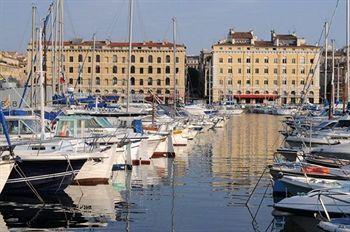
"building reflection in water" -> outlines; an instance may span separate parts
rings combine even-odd
[[[273,152],[281,145],[282,137],[279,132],[282,127],[280,122],[284,118],[268,115],[263,115],[247,114],[236,117],[234,117],[227,123],[225,132],[219,131],[210,135],[212,143],[212,156],[211,169],[214,177],[221,178],[216,182],[212,183],[214,187],[223,187],[230,190],[236,188],[237,186],[249,188],[256,184],[257,180],[266,166],[272,162],[273,156]]]

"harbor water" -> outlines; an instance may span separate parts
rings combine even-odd
[[[41,203],[33,197],[18,197],[2,198],[0,204],[0,231],[37,229],[41,230],[96,231],[317,231],[317,221],[312,218],[275,215],[272,208],[273,201],[270,178],[267,171],[263,174],[266,166],[273,163],[273,152],[281,145],[282,137],[279,132],[282,128],[283,117],[268,115],[244,114],[232,117],[223,128],[218,128],[202,133],[189,143],[188,147],[176,147],[176,159],[169,159],[161,158],[152,160],[150,165],[135,166],[132,171],[114,171],[109,185],[87,186],[74,185],[67,188],[64,194],[43,196],[45,204]]]

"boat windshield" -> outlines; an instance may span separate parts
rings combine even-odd
[[[38,120],[7,120],[9,132],[10,135],[18,135],[23,134],[21,135],[28,134],[35,134],[40,132],[40,124]],[[3,129],[1,126],[0,131],[0,133],[3,134]],[[46,132],[48,132],[48,130],[49,129],[45,128]]]
[[[110,122],[109,122],[107,118],[101,117],[97,118],[96,119],[96,120],[99,125],[104,128],[111,128],[113,127]]]

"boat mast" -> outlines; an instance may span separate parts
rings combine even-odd
[[[174,75],[173,79],[174,83],[173,100],[174,106],[174,113],[176,116],[176,99],[177,95],[176,82],[176,18],[174,17],[172,18],[173,24],[173,71]]]
[[[335,42],[333,38],[332,43],[332,68],[331,85],[331,93],[329,109],[329,119],[331,119],[333,118],[334,102],[334,81],[335,63],[334,65],[335,59],[334,55],[335,51],[335,46],[334,44]]]
[[[40,96],[40,117],[41,133],[41,137],[40,135],[41,140],[44,140],[45,138],[45,129],[44,112],[45,102],[44,96],[44,81],[43,62],[43,56],[42,39],[42,35],[43,29],[44,28],[40,27],[39,32],[39,76]]]
[[[61,60],[61,65],[62,75],[64,75],[63,64],[64,60],[63,61],[64,51],[64,0],[60,0],[60,38]],[[64,79],[63,92],[66,92],[67,90],[67,80]],[[64,76],[62,77],[66,78]]]
[[[93,36],[93,46],[92,61],[91,74],[89,86],[90,92],[91,95],[93,92],[93,85],[95,70],[95,61],[96,57],[95,53],[96,47],[95,37],[96,33],[94,33]]]
[[[325,22],[325,26],[324,24],[325,30],[325,64],[324,69],[325,67],[324,82],[324,103],[328,102],[327,101],[327,83],[328,61],[328,22]]]
[[[208,77],[209,83],[208,89],[209,91],[209,106],[211,105],[212,97],[212,82],[211,84],[212,80],[212,57],[209,62],[208,76],[210,77]]]
[[[349,70],[350,66],[349,61],[349,43],[350,45],[349,31],[350,9],[350,5],[349,0],[347,0],[346,3],[346,68],[344,86],[344,90],[343,109],[343,113],[347,112],[346,111],[347,106],[346,106],[349,101]]]
[[[336,97],[338,105],[339,103],[339,74],[340,76],[339,72],[340,70],[339,66],[339,62],[338,60],[337,67],[337,94]]]
[[[34,103],[33,105],[34,86],[34,67],[35,55],[34,57],[35,51],[34,53],[35,47],[35,31],[36,13],[36,6],[32,6],[32,22],[31,39],[31,77],[30,84],[31,82],[30,95],[30,107],[33,107]]]
[[[129,113],[129,106],[130,98],[129,100],[130,85],[131,67],[132,46],[132,42],[133,18],[133,0],[129,0],[129,19],[128,40],[129,44],[128,51],[128,69],[127,80],[127,84],[126,103],[127,105],[126,112]]]

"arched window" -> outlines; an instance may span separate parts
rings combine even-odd
[[[157,63],[161,63],[161,57],[157,57]]]
[[[112,60],[114,63],[117,63],[118,61],[117,55],[113,55]]]
[[[131,73],[135,73],[135,66],[131,66],[131,67],[130,70],[131,68]]]
[[[104,94],[108,94],[110,92],[108,90],[104,90]]]
[[[153,73],[153,69],[152,66],[148,66],[148,73],[151,74]]]
[[[309,92],[310,95],[314,95],[314,92],[312,91]]]
[[[113,77],[112,82],[113,85],[117,85],[117,77]]]
[[[147,82],[149,86],[150,85],[153,85],[153,79],[150,77],[149,77]]]
[[[170,63],[170,55],[167,55],[166,58],[166,63]]]
[[[157,79],[157,85],[160,86],[161,84],[161,80],[159,79]]]
[[[150,55],[148,57],[148,63],[153,63],[153,57],[154,56]]]
[[[97,89],[96,88],[95,93],[100,93],[100,91],[101,90]]]
[[[259,91],[255,91],[254,94],[259,94]]]
[[[113,73],[117,73],[117,66],[113,66]]]
[[[132,89],[130,92],[132,93],[130,94],[135,94],[135,90]]]
[[[131,63],[135,63],[135,55],[131,55]]]
[[[166,85],[169,86],[170,84],[170,79],[171,78],[167,77],[165,83],[166,81]]]
[[[166,89],[165,92],[165,94],[170,94],[170,90],[168,89]]]
[[[117,94],[117,90],[115,89],[114,88],[112,92],[115,94]]]
[[[166,70],[165,70],[168,75],[170,72],[170,66],[166,66]]]
[[[135,79],[136,78],[132,77],[130,79],[130,85],[133,85],[131,86],[135,85]]]
[[[96,85],[100,85],[101,82],[100,77],[96,77],[95,83]]]
[[[73,81],[74,82],[72,77],[71,79],[70,77],[69,82],[69,84],[73,85]]]
[[[100,73],[100,66],[98,64],[96,67],[96,73]]]
[[[250,94],[251,93],[248,89],[248,91],[246,91],[246,94]]]
[[[269,91],[266,90],[264,93],[265,94],[269,94]]]
[[[162,94],[162,90],[161,89],[157,89],[157,94]]]
[[[139,90],[139,94],[143,94],[145,92],[143,90]]]
[[[100,55],[96,55],[96,62],[100,62]]]
[[[275,95],[278,95],[278,91],[274,90],[276,91],[273,91],[274,96]]]
[[[241,94],[243,93],[239,90],[238,89],[237,94],[241,95],[239,94]]]
[[[143,84],[143,79],[140,79],[139,81],[139,85],[143,85],[144,83]]]
[[[295,95],[295,91],[291,91],[291,95]]]

